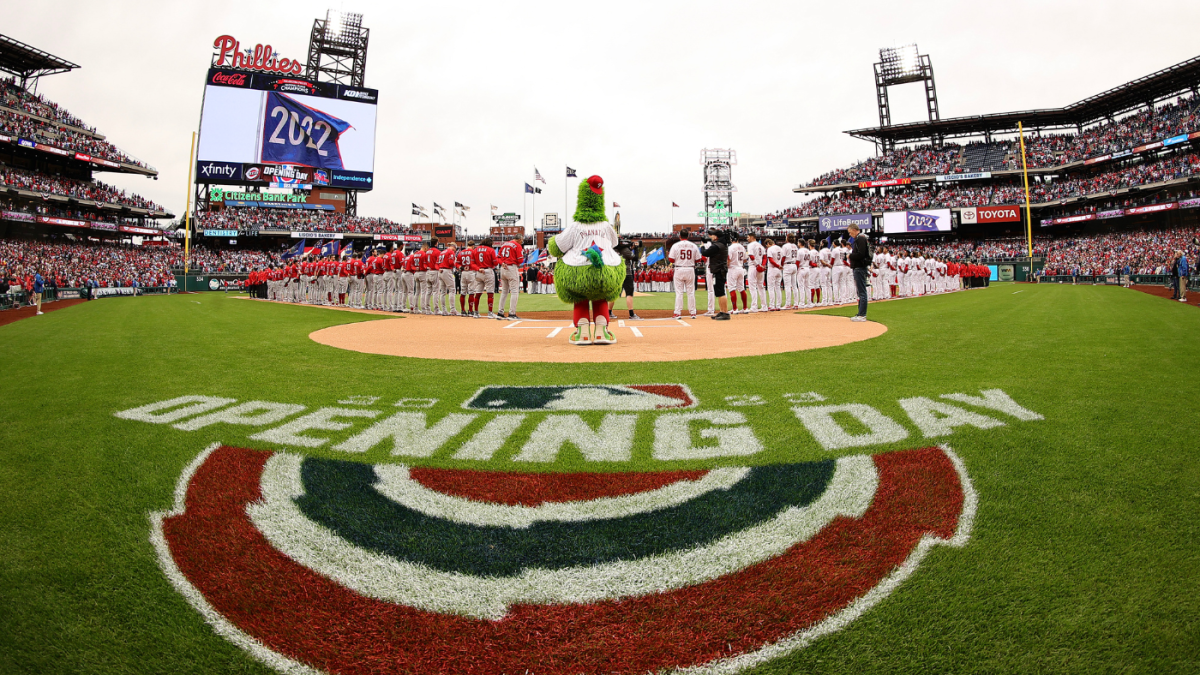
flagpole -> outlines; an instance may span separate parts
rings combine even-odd
[[[189,163],[187,185],[187,191],[185,197],[185,249],[184,264],[185,278],[189,270],[190,246],[190,237],[191,223],[190,219],[192,188],[192,174],[194,163],[196,132],[193,132],[191,139],[191,148],[189,152]],[[184,283],[185,288],[179,290],[186,290],[186,277]]]
[[[563,220],[568,219],[568,210],[569,188],[569,176],[566,175],[567,171],[564,170],[564,205]],[[565,227],[561,220],[559,226],[560,228]],[[564,169],[570,168],[564,164]]]

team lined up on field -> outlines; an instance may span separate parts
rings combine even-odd
[[[478,244],[460,249],[452,242],[442,251],[424,242],[419,249],[407,253],[402,249],[387,251],[381,247],[364,258],[337,259],[332,256],[311,258],[251,273],[248,283],[251,287],[265,285],[265,298],[270,300],[433,315],[481,317],[481,296],[487,294],[488,318],[515,318],[521,283],[522,244],[515,239],[503,243],[497,251],[489,237]],[[499,314],[495,314],[494,299],[498,282],[501,290]],[[507,315],[504,310],[506,301],[509,307]],[[458,295],[457,309],[454,299]]]
[[[788,234],[780,246],[772,238],[760,243],[755,234],[739,236],[728,247],[727,287],[733,314],[798,309],[851,303],[857,301],[849,260],[850,246],[840,240],[832,243],[798,239]],[[943,293],[963,289],[965,278],[991,276],[988,266],[947,262],[932,256],[912,255],[901,249],[879,247],[873,254],[870,269],[870,299],[875,300]],[[674,269],[645,270],[636,274],[637,289],[643,292],[676,292],[675,318],[681,317],[685,295],[689,313],[695,318],[696,263],[704,261],[700,248],[689,239],[686,230],[680,240],[671,245],[667,258]],[[706,280],[709,293],[707,315],[715,313],[712,270]]]

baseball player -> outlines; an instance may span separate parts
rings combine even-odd
[[[740,236],[738,241],[731,243],[728,249],[728,268],[727,279],[728,293],[731,303],[731,314],[739,314],[738,303],[739,293],[744,308],[746,307],[747,297],[745,287],[745,279],[746,275],[745,264],[748,259],[746,249],[740,242]]]
[[[766,267],[766,249],[757,240],[756,234],[747,234],[748,243],[746,247],[749,264],[749,281],[751,301],[751,305],[746,311],[751,312],[768,311],[768,305],[767,293],[764,286]]]
[[[500,297],[498,319],[518,319],[516,313],[521,285],[519,267],[523,257],[523,245],[514,237],[500,246],[497,257],[500,268]],[[505,311],[506,299],[508,303],[507,316]]]
[[[494,311],[494,295],[496,287],[495,270],[497,263],[496,253],[493,247],[493,240],[489,237],[483,240],[473,248],[471,265],[475,272],[475,285],[473,293],[473,315],[477,318],[481,317],[479,309],[482,294],[486,292],[489,311],[488,318],[496,318]]]
[[[459,276],[459,311],[461,316],[466,317],[470,316],[468,304],[470,296],[470,289],[474,282],[475,273],[471,268],[472,245],[464,245],[463,249],[458,249],[455,259],[455,266]]]
[[[454,299],[455,287],[454,270],[456,261],[457,247],[454,242],[449,242],[438,257],[437,266],[438,274],[435,300],[436,314],[447,316],[457,315],[457,310],[454,309]]]
[[[684,296],[686,292],[689,314],[692,319],[696,319],[695,282],[695,265],[700,256],[699,248],[689,240],[689,231],[685,229],[680,232],[680,240],[672,245],[666,258],[674,265],[675,308],[673,318],[680,319]]]
[[[835,305],[848,302],[847,286],[846,282],[850,274],[850,269],[846,263],[847,249],[843,247],[840,239],[831,250],[831,273],[832,299]]]
[[[429,246],[424,248],[422,253],[425,284],[422,290],[422,302],[427,314],[434,314],[434,297],[438,293],[439,277],[439,269],[438,265],[441,253],[436,246],[437,238],[432,236]]]
[[[766,239],[766,251],[767,271],[766,275],[768,299],[768,311],[780,311],[781,304],[783,269],[783,256],[782,247],[778,245],[771,239]]]
[[[798,270],[799,250],[795,243],[795,235],[790,234],[785,237],[785,242],[782,247],[783,265],[783,286],[784,292],[783,309],[798,309],[800,304],[798,282]]]

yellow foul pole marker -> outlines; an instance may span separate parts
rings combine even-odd
[[[1018,124],[1020,140],[1020,145],[1023,171],[1026,208],[1027,236],[1027,248],[1030,259],[1031,267],[1030,273],[1032,274],[1032,227],[1029,184],[1025,145],[1024,140],[1022,123],[1019,120]]]
[[[194,156],[195,150],[196,132],[193,132],[191,139],[191,148],[189,152],[189,161],[187,179],[187,186],[185,196],[185,251],[184,264],[185,278],[189,270],[190,244],[190,220],[192,185],[192,173],[194,165]],[[184,286],[186,286],[186,277]]]

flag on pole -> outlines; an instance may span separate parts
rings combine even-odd
[[[524,187],[525,193],[530,194],[534,194],[534,189],[530,184],[526,183],[525,182]]]
[[[296,246],[290,248],[282,255],[282,259],[286,260],[298,256],[303,255],[305,251],[306,239],[302,239]]]
[[[543,182],[545,185],[546,181],[545,180],[540,173],[540,171],[535,167],[535,180]]]
[[[494,205],[490,205],[490,209],[493,215],[494,215],[498,208],[498,207]]]
[[[566,177],[577,177],[576,170],[568,166],[566,168]]]
[[[620,208],[620,204],[614,201],[613,204],[613,208]]]
[[[534,191],[535,194],[540,194],[542,193],[542,189],[540,188],[536,188],[535,186]]]
[[[345,245],[341,250],[339,255],[349,257],[353,258],[354,253],[354,242],[352,241]]]
[[[456,201],[455,203],[455,207],[465,212],[470,210],[470,207],[466,206],[461,203]]]
[[[646,256],[646,265],[652,265],[664,259],[663,247],[659,247]]]
[[[678,208],[680,207],[677,203],[673,202],[672,203],[672,207],[674,208]]]

